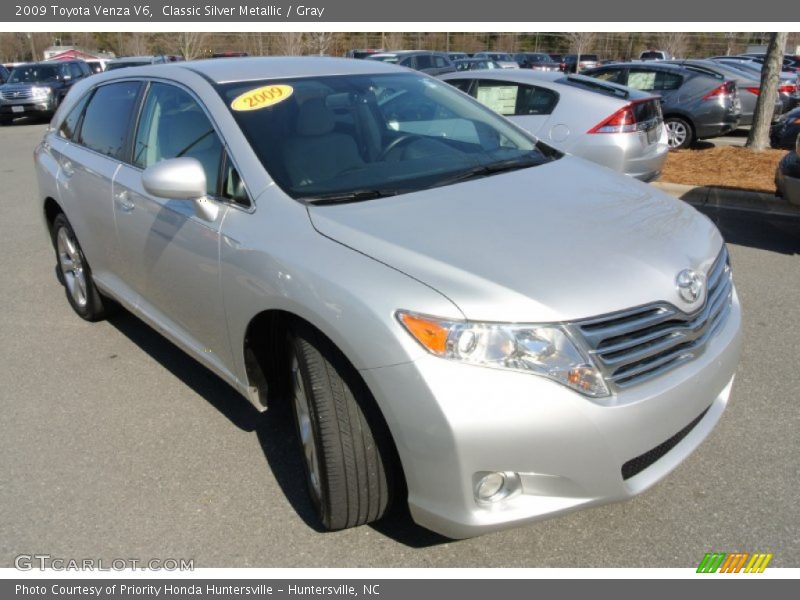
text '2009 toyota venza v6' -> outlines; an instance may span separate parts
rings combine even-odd
[[[131,68],[98,75],[74,85],[35,154],[43,213],[56,252],[58,276],[77,315],[91,321],[102,318],[115,300],[166,336],[260,407],[284,400],[292,405],[310,495],[325,528],[339,529],[378,520],[394,502],[407,502],[415,522],[451,537],[468,537],[583,507],[629,498],[662,479],[697,447],[717,423],[728,399],[739,354],[740,309],[723,240],[712,223],[689,206],[598,165],[561,154],[444,82],[381,62],[306,57],[199,61]]]

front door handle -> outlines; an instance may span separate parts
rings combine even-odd
[[[74,174],[74,168],[72,162],[68,160],[64,160],[62,164],[61,163],[61,168],[63,173],[66,178],[71,178]]]
[[[132,212],[135,208],[135,204],[130,198],[130,194],[127,190],[123,190],[116,193],[115,198],[116,204],[122,212],[128,213]]]

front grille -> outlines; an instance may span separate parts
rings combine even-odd
[[[704,351],[708,341],[720,328],[729,313],[732,295],[732,278],[727,252],[724,247],[707,274],[708,294],[704,306],[693,314],[686,314],[671,304],[662,302],[583,321],[576,324],[581,335],[588,345],[590,354],[612,388],[621,389],[637,384],[660,375],[698,357]]]
[[[701,414],[679,432],[661,444],[639,456],[636,457],[624,463],[621,469],[623,480],[627,480],[636,475],[653,464],[665,455],[677,445],[680,441],[686,437],[703,418],[709,409],[707,407]]]
[[[19,100],[32,98],[33,94],[31,88],[26,88],[18,90],[10,91],[6,91],[0,92],[0,98],[4,100]]]

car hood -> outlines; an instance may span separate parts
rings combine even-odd
[[[682,269],[707,270],[722,247],[722,239],[714,224],[691,207],[647,185],[578,158],[568,156],[540,166],[433,189],[358,203],[308,207],[311,222],[319,233],[402,272],[441,292],[456,304],[468,319],[516,322],[548,322],[584,318],[658,301],[668,301],[681,308],[675,278]]]

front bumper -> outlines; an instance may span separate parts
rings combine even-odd
[[[594,401],[549,380],[532,375],[471,366],[428,356],[411,363],[361,371],[377,399],[392,431],[405,472],[411,514],[417,523],[451,538],[467,538],[585,507],[631,498],[656,483],[686,458],[710,433],[727,404],[740,351],[740,307],[734,291],[731,311],[723,328],[708,343],[705,352],[694,361],[653,380],[612,397]],[[518,472],[522,485],[521,492],[491,506],[478,505],[473,494],[477,472]],[[635,475],[624,480],[621,466],[672,439],[702,414],[698,422],[677,444]]]
[[[40,98],[29,98],[22,100],[0,100],[0,116],[14,118],[29,115],[50,115],[54,113],[57,106],[57,101],[51,96]]]

